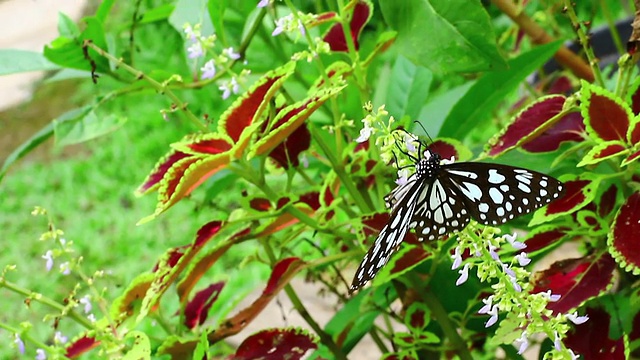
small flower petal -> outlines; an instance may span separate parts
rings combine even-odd
[[[562,346],[561,339],[557,331],[555,331],[554,334],[554,346],[557,351],[561,351],[562,350]]]
[[[521,337],[514,342],[519,344],[519,348],[518,353],[520,356],[528,348],[529,344],[529,343],[526,332],[523,332]]]
[[[262,0],[258,3],[257,7],[259,8],[263,8],[269,5],[270,1],[271,0]]]
[[[240,54],[235,52],[233,48],[234,47],[228,47],[230,48],[223,49],[223,54],[230,58],[234,60],[240,59],[241,57],[241,55]]]
[[[54,343],[57,344],[64,344],[68,341],[68,337],[64,336],[60,331],[56,331],[54,337]]]
[[[460,247],[458,246],[457,245],[452,256],[453,261],[452,268],[450,269],[454,270],[458,268],[462,263],[462,257],[460,251]]]
[[[582,324],[589,320],[589,318],[587,315],[583,316],[579,316],[577,312],[575,312],[571,314],[566,314],[566,317],[575,324],[578,325]]]
[[[20,353],[23,354],[25,353],[25,345],[21,338],[20,338],[19,334],[15,334],[14,337],[14,342],[16,345]]]
[[[458,286],[462,284],[468,280],[470,264],[468,263],[466,263],[462,269],[458,271],[460,275],[456,282],[456,286]]]
[[[491,316],[488,320],[485,325],[485,328],[488,328],[495,324],[498,320],[498,306],[496,305],[495,304],[487,314],[490,314]]]
[[[201,80],[210,79],[214,77],[216,73],[216,71],[215,64],[213,59],[207,61],[201,69],[202,73],[200,78]]]
[[[86,295],[80,299],[79,302],[79,303],[84,305],[84,313],[86,314],[90,313],[92,309],[92,305],[90,301],[89,295]]]
[[[35,359],[38,360],[46,360],[47,358],[46,353],[42,348],[41,350],[40,348],[36,350],[36,355]]]
[[[531,258],[530,260],[525,252],[523,252],[515,256],[515,259],[518,261],[519,265],[523,267],[527,265],[531,262]]]
[[[52,250],[49,250],[41,257],[46,260],[46,270],[49,271],[51,270],[54,264],[53,255],[53,254]]]
[[[201,43],[200,42],[196,42],[187,48],[188,56],[188,58],[192,59],[200,57],[204,54]]]

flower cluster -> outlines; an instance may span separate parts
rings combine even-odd
[[[283,33],[289,33],[293,34],[296,33],[298,37],[306,35],[306,27],[317,22],[317,14],[307,14],[300,12],[296,14],[290,14],[275,20],[275,27],[272,32],[272,36],[277,36]]]
[[[567,320],[578,325],[588,320],[588,316],[580,316],[575,312],[571,314],[559,314],[555,316],[546,307],[549,302],[557,302],[561,296],[553,294],[549,291],[531,294],[526,291],[530,285],[527,281],[531,274],[524,267],[531,261],[522,250],[527,247],[524,243],[517,241],[517,234],[500,236],[499,229],[490,227],[481,227],[472,222],[465,231],[459,233],[459,242],[452,256],[453,262],[452,269],[463,268],[458,271],[460,275],[456,282],[458,286],[467,281],[470,269],[475,268],[480,281],[493,283],[494,293],[482,300],[483,305],[477,313],[490,315],[484,327],[490,327],[497,323],[500,313],[506,313],[505,319],[500,323],[500,327],[496,332],[498,341],[513,341],[520,355],[526,350],[529,344],[528,338],[537,333],[543,333],[554,340],[555,349],[551,356],[578,358],[575,354],[562,343],[562,337],[569,329]],[[509,261],[504,261],[498,252],[508,244],[518,253]],[[464,261],[462,255],[466,252],[472,255]]]

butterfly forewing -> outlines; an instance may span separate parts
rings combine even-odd
[[[459,199],[465,202],[465,207],[470,213],[472,218],[483,224],[490,225],[499,225],[519,216],[529,213],[549,203],[560,196],[563,191],[563,184],[555,179],[534,171],[498,164],[492,164],[467,162],[444,165],[441,169],[445,177],[449,178],[454,185]]]
[[[350,288],[351,293],[361,287],[374,277],[377,273],[388,261],[391,255],[404,238],[409,228],[409,225],[416,206],[416,199],[421,189],[414,189],[422,186],[423,182],[410,181],[405,184],[398,187],[406,196],[393,203],[393,207],[389,221],[381,231],[371,247],[365,255],[356,272]],[[393,191],[388,197],[393,195]]]

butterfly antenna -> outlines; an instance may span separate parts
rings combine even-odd
[[[423,130],[428,139],[429,139],[430,143],[432,143],[434,142],[432,138],[430,136],[425,127],[420,122],[416,120],[414,123],[420,126]]]

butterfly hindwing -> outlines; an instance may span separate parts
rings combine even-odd
[[[564,190],[561,182],[553,178],[534,171],[498,164],[466,162],[443,165],[441,169],[455,186],[459,198],[464,201],[472,218],[483,224],[490,225],[498,225],[520,216],[531,212],[549,203],[559,197]]]

